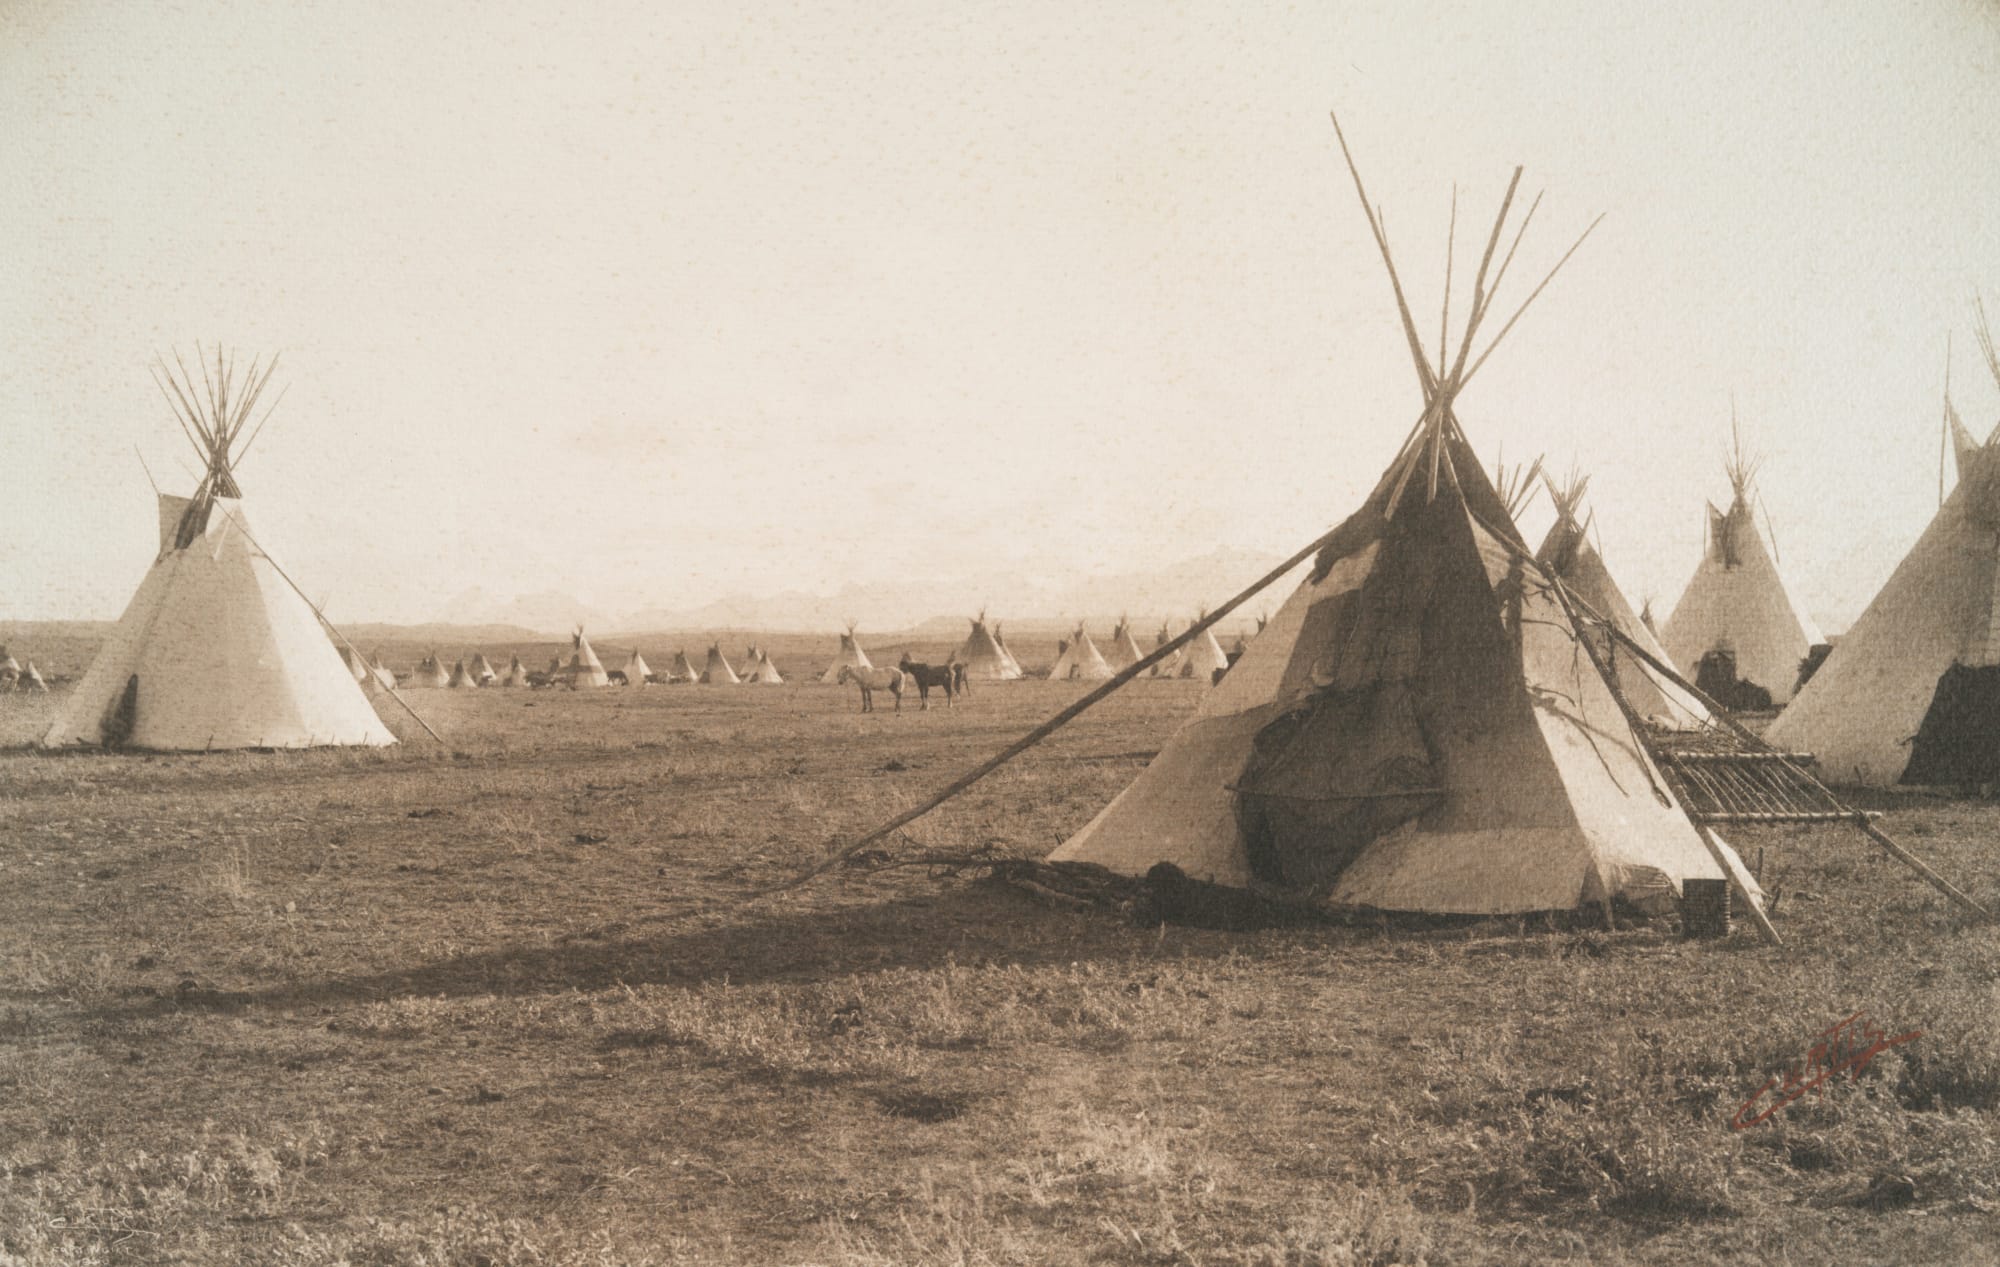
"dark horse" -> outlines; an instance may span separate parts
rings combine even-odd
[[[918,689],[921,708],[928,710],[928,691],[934,687],[943,689],[948,708],[955,707],[954,696],[964,690],[966,681],[964,666],[954,660],[944,665],[934,665],[913,661],[906,651],[897,666],[905,675],[908,682],[914,682]]]

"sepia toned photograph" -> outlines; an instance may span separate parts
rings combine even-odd
[[[1509,1267],[1516,1264],[2000,1264],[2000,3],[1231,2],[0,0],[0,1267]]]

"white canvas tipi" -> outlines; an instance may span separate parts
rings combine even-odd
[[[1177,676],[1184,678],[1195,679],[1205,683],[1213,681],[1216,673],[1231,667],[1228,658],[1211,630],[1205,630],[1190,643],[1182,648],[1178,662]],[[1205,619],[1206,611],[1199,614]]]
[[[765,651],[753,647],[754,656],[746,664],[744,670],[739,676],[745,684],[782,684],[784,679]]]
[[[720,650],[719,643],[712,643],[708,653],[706,664],[699,677],[698,681],[702,684],[710,685],[739,684],[741,680]]]
[[[335,745],[385,745],[395,742],[323,629],[319,616],[260,547],[232,470],[245,445],[245,428],[277,361],[239,381],[218,350],[213,371],[203,362],[200,384],[182,367],[178,381],[163,365],[163,393],[201,452],[206,467],[191,497],[159,497],[159,547],[152,567],[43,741],[45,745],[87,744],[167,750]]]
[[[636,646],[622,669],[628,685],[637,686],[647,685],[653,672]]]
[[[983,611],[971,621],[971,631],[967,640],[952,657],[964,666],[969,680],[989,681],[1012,680],[1022,677],[1022,671],[987,628]]]
[[[2000,782],[2000,429],[1981,444],[1949,413],[1957,457],[1958,483],[1890,578],[1804,687],[1769,728],[1765,737],[1776,748],[1812,752],[1830,780],[1880,786],[1898,784],[1974,785]]]
[[[819,679],[822,684],[836,684],[842,668],[868,669],[874,667],[865,652],[858,645],[855,634],[856,625],[851,620],[840,637],[839,651],[833,661]]]
[[[1536,555],[1537,562],[1602,617],[1660,661],[1673,663],[1652,630],[1633,610],[1588,536],[1592,521],[1580,512],[1590,479],[1574,473],[1564,485],[1544,475],[1557,516]],[[1641,715],[1676,729],[1705,725],[1712,720],[1706,707],[1676,684],[1659,679],[1609,633],[1595,631],[1596,645],[1630,704]]]
[[[1116,675],[1114,671],[1080,623],[1049,672],[1049,680],[1105,681]]]
[[[529,672],[517,653],[512,658],[506,671],[498,676],[494,684],[501,687],[519,688],[529,686]]]
[[[584,687],[603,687],[609,685],[608,672],[592,648],[580,625],[572,635],[573,653],[563,671],[564,681],[573,689]]]
[[[477,689],[480,684],[477,678],[464,660],[456,661],[447,680],[447,687],[451,689]]]
[[[415,668],[408,683],[411,687],[434,688],[443,688],[449,685],[450,672],[442,666],[441,662],[434,651],[422,659]]]
[[[1128,619],[1122,614],[1114,630],[1109,651],[1103,654],[1107,663],[1115,670],[1121,671],[1143,659],[1144,655],[1133,637]]]
[[[18,689],[33,693],[46,693],[48,688],[45,680],[38,670],[31,657],[20,674]]]
[[[683,650],[677,650],[671,663],[666,677],[667,681],[673,683],[695,683],[699,677]]]
[[[1805,657],[1825,639],[1786,585],[1769,544],[1754,521],[1756,463],[1743,457],[1739,436],[1726,466],[1733,497],[1726,513],[1708,504],[1705,555],[1662,630],[1661,641],[1681,671],[1708,695],[1731,708],[1763,707],[1762,694],[1779,706],[1791,698]]]
[[[1053,855],[1139,875],[1167,861],[1194,877],[1239,886],[1255,881],[1306,897],[1381,909],[1478,914],[1568,909],[1621,897],[1655,906],[1671,901],[1684,878],[1724,876],[1585,650],[1555,581],[1536,564],[1454,417],[1472,339],[1484,315],[1484,300],[1473,303],[1456,361],[1424,351],[1405,307],[1402,320],[1424,390],[1424,415],[1363,506],[1324,540],[1313,569],[1240,660],[1136,781]]]
[[[489,686],[494,684],[498,676],[491,663],[482,653],[476,653],[468,663],[468,671],[478,686]]]

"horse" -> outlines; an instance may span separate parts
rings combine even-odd
[[[861,668],[851,665],[842,665],[836,679],[836,684],[856,683],[860,689],[863,712],[874,712],[872,697],[874,690],[887,689],[895,697],[895,711],[899,712],[906,676],[901,668]]]
[[[934,687],[944,690],[948,708],[955,708],[954,697],[965,681],[964,667],[955,660],[944,665],[933,665],[913,661],[906,651],[897,666],[917,684],[923,710],[928,710],[928,691]]]

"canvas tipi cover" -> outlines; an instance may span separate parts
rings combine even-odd
[[[782,684],[784,680],[766,652],[757,648],[753,659],[746,663],[744,672],[740,675],[743,682],[747,684]]]
[[[591,646],[581,627],[572,636],[573,653],[563,671],[564,678],[572,689],[582,687],[601,687],[609,685],[608,673]]]
[[[1803,659],[1824,639],[1813,620],[1795,600],[1778,569],[1775,557],[1753,517],[1755,464],[1744,459],[1739,445],[1727,465],[1733,496],[1727,513],[1707,506],[1708,531],[1704,557],[1666,623],[1660,639],[1683,674],[1701,684],[1701,661],[1713,651],[1733,654],[1736,678],[1768,692],[1773,703],[1781,705],[1792,696]]]
[[[952,657],[965,666],[967,679],[986,681],[1012,680],[1022,677],[1022,671],[987,628],[983,612],[971,621],[971,631],[967,640]]]
[[[1123,670],[1144,658],[1144,654],[1133,637],[1128,620],[1122,615],[1114,630],[1109,651],[1104,653],[1105,661],[1115,670]]]
[[[712,643],[708,653],[706,664],[698,679],[700,683],[709,685],[740,684],[740,679],[720,650],[719,643]]]
[[[496,678],[495,686],[515,688],[529,686],[529,673],[520,657],[517,653],[512,657],[507,670]]]
[[[685,683],[694,683],[698,676],[691,663],[683,650],[677,650],[671,663],[667,676],[668,682]]]
[[[1651,629],[1633,610],[1589,538],[1590,520],[1581,513],[1589,477],[1573,475],[1564,485],[1544,476],[1557,516],[1535,557],[1541,566],[1562,580],[1569,590],[1646,651],[1666,664],[1673,662]],[[1611,668],[1627,700],[1639,714],[1677,729],[1704,725],[1712,720],[1707,708],[1685,690],[1648,670],[1625,646],[1603,631],[1595,632],[1597,650]]]
[[[446,687],[450,680],[450,672],[442,666],[441,662],[433,652],[422,659],[413,671],[409,684],[414,687],[437,688]]]
[[[446,683],[449,689],[477,689],[479,682],[462,658],[455,663]]]
[[[1115,672],[1080,623],[1072,637],[1068,641],[1048,675],[1051,680],[1103,681],[1115,676]]]
[[[840,637],[840,645],[837,655],[819,680],[824,684],[836,684],[842,668],[868,669],[874,666],[856,640],[854,623],[850,622]]]
[[[1134,783],[1052,856],[1100,864],[1130,875],[1170,861],[1193,877],[1238,886],[1257,881],[1298,895],[1379,909],[1480,914],[1566,909],[1619,896],[1662,905],[1687,877],[1722,878],[1721,868],[1678,805],[1641,739],[1586,653],[1557,585],[1534,561],[1453,415],[1465,351],[1447,376],[1435,369],[1405,309],[1404,324],[1424,387],[1424,416],[1367,501],[1322,543],[1313,569],[1242,658]],[[1482,309],[1475,302],[1464,341],[1469,346]]]
[[[468,664],[468,670],[477,685],[484,686],[493,684],[497,679],[498,675],[489,661],[482,653],[476,653]]]
[[[1177,671],[1178,677],[1196,679],[1205,683],[1213,680],[1215,673],[1231,667],[1226,655],[1210,629],[1204,631],[1181,650]]]
[[[18,689],[25,691],[46,693],[48,689],[46,682],[30,657],[20,675]]]
[[[1925,531],[1822,665],[1766,732],[1765,739],[1780,750],[1811,751],[1829,780],[1880,786],[1900,783],[1977,784],[2000,780],[2000,583],[2000,430],[1983,444],[1975,440],[1953,413],[1950,418],[1957,454],[1958,482]]]
[[[652,672],[639,650],[636,647],[622,669],[628,685],[639,686],[647,684]]]
[[[1154,665],[1149,671],[1149,676],[1156,678],[1169,678],[1178,676],[1181,661],[1186,650],[1181,648]],[[1163,621],[1155,639],[1155,652],[1165,647],[1173,640],[1168,623]]]
[[[214,496],[189,520],[184,544],[178,528],[196,500],[161,495],[162,550],[106,642],[43,740],[45,745],[122,743],[133,748],[169,750],[388,744],[395,742],[310,608],[251,539],[253,530],[241,500]]]

